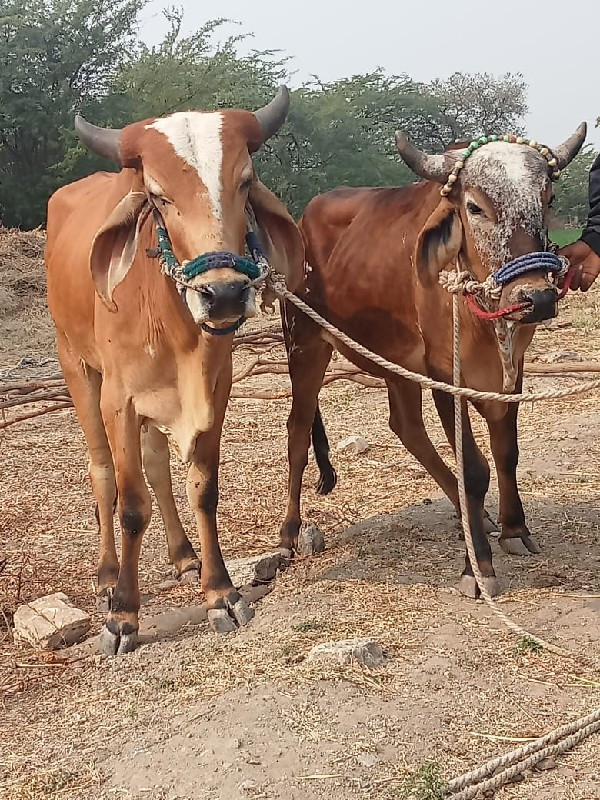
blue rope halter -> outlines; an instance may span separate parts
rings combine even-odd
[[[551,251],[529,253],[516,258],[504,265],[494,272],[492,276],[495,282],[499,286],[503,286],[521,275],[537,270],[541,270],[555,274],[562,272],[564,268],[564,264],[558,256]]]
[[[187,305],[186,290],[199,291],[188,281],[210,270],[220,268],[231,268],[245,275],[253,282],[259,281],[265,277],[270,267],[265,255],[250,222],[253,216],[248,213],[249,219],[246,243],[252,259],[227,251],[211,251],[198,256],[182,266],[174,254],[168,233],[159,214],[156,210],[155,214],[158,245],[158,256],[164,273],[171,277],[178,286],[181,297]],[[247,319],[243,316],[233,324],[223,328],[214,328],[202,322],[200,326],[202,330],[214,336],[224,336],[236,332]]]

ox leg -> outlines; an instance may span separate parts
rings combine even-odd
[[[389,421],[390,428],[400,439],[406,448],[422,465],[434,479],[452,503],[460,516],[460,511],[456,478],[452,472],[439,455],[426,432],[422,415],[422,390],[419,385],[408,380],[396,379],[387,381],[390,414]]]
[[[178,577],[186,581],[196,582],[199,578],[200,561],[184,530],[174,501],[171,477],[168,438],[153,425],[144,425],[142,429],[142,460],[145,474],[156,497],[165,528],[168,546],[169,562],[174,565]]]
[[[297,550],[301,521],[301,495],[303,474],[308,462],[308,453],[311,441],[311,432],[318,408],[318,397],[333,348],[317,335],[316,339],[307,344],[296,344],[288,350],[289,372],[292,385],[292,405],[287,424],[288,434],[288,497],[286,513],[280,532],[280,548],[291,555]]]
[[[95,513],[99,529],[99,542],[97,594],[99,609],[108,610],[112,593],[118,577],[119,565],[115,544],[114,531],[114,513],[117,496],[113,461],[100,409],[101,374],[85,365],[80,358],[73,354],[67,342],[58,335],[57,342],[58,355],[63,374],[73,401],[77,417],[86,441],[89,459],[88,472],[96,504]]]
[[[140,439],[141,433],[141,421],[128,401],[123,405],[115,405],[108,400],[104,391],[101,401],[102,413],[114,461],[118,494],[117,510],[121,526],[121,564],[106,623],[100,637],[99,650],[107,655],[123,654],[136,649],[140,602],[138,567],[143,535],[151,519],[152,505],[149,491],[143,474]]]
[[[486,420],[490,436],[490,442],[497,472],[499,492],[499,521],[501,525],[500,545],[508,554],[523,555],[536,554],[540,552],[539,546],[527,527],[522,503],[519,493],[517,479],[517,469],[519,454],[517,428],[518,404],[509,404],[506,412],[502,419]],[[522,378],[515,387],[517,392],[521,392]]]
[[[487,461],[477,446],[473,436],[466,402],[462,401],[463,454],[465,486],[470,527],[477,561],[489,594],[495,597],[499,592],[492,561],[491,548],[485,531],[484,500],[489,486],[490,470]],[[454,418],[454,400],[452,396],[442,392],[434,392],[434,400],[443,426],[449,441],[454,450],[456,444]],[[477,598],[480,594],[468,555],[465,555],[465,567],[461,578],[460,591],[467,596]]]
[[[188,499],[196,517],[201,544],[202,567],[201,574],[202,589],[207,603],[209,624],[218,633],[232,631],[252,620],[254,613],[234,587],[225,566],[218,538],[216,515],[218,500],[218,472],[220,453],[221,430],[231,386],[231,361],[218,378],[214,398],[214,423],[210,430],[199,435],[187,478],[186,486]]]

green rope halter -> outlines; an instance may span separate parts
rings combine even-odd
[[[190,280],[212,269],[229,267],[245,275],[251,280],[257,280],[262,274],[259,266],[252,260],[237,254],[223,251],[209,252],[201,255],[181,266],[173,252],[167,231],[163,226],[157,226],[157,236],[161,259],[168,273],[174,275],[179,268],[184,279]]]

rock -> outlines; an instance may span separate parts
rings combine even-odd
[[[270,582],[276,575],[277,571],[285,565],[286,561],[282,554],[275,552],[245,558],[233,559],[225,563],[234,586],[238,588],[243,586]]]
[[[323,552],[325,548],[325,541],[324,536],[320,529],[313,525],[308,523],[302,523],[298,536],[297,553],[304,556],[312,555],[316,553]]]
[[[259,788],[258,784],[255,782],[250,780],[246,780],[239,784],[239,790],[243,793],[256,793]]]
[[[338,665],[345,665],[356,662],[371,668],[380,667],[387,661],[380,645],[377,641],[367,638],[357,638],[332,642],[328,642],[317,645],[310,650],[307,656],[308,661],[332,662]]]
[[[380,758],[378,756],[371,754],[362,754],[357,757],[357,761],[362,765],[366,767],[371,768],[375,766],[380,762]]]
[[[346,450],[353,453],[358,454],[366,452],[370,447],[369,443],[362,436],[356,435],[352,435],[340,441],[337,445],[337,450],[342,451]]]
[[[558,350],[547,353],[540,357],[539,361],[545,363],[556,363],[570,361],[579,362],[583,360],[580,354],[575,352]]]
[[[91,618],[89,614],[73,606],[64,593],[61,592],[45,596],[19,607],[14,616],[14,638],[16,643],[24,641],[39,649],[53,650],[73,644],[82,638],[90,628]]]
[[[557,762],[551,757],[547,757],[538,762],[533,769],[540,771],[544,771],[551,770],[557,768]]]
[[[166,579],[159,584],[157,588],[161,592],[169,590],[179,585],[179,581],[175,579]]]

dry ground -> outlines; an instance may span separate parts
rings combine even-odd
[[[113,798],[165,800],[262,798],[296,800],[405,797],[413,772],[422,776],[419,799],[434,798],[435,771],[448,778],[600,705],[599,671],[531,649],[495,622],[484,605],[461,598],[453,588],[461,571],[462,547],[450,509],[432,481],[388,432],[385,393],[339,382],[322,391],[322,408],[332,447],[348,434],[361,433],[372,446],[363,456],[333,452],[341,483],[329,498],[318,498],[312,490],[316,475],[312,460],[306,477],[305,516],[326,532],[328,549],[321,557],[299,561],[276,580],[273,591],[257,603],[255,621],[235,635],[217,638],[193,609],[202,601],[197,588],[183,585],[160,593],[158,586],[168,573],[164,537],[157,512],[145,538],[141,568],[145,644],[133,655],[108,661],[79,645],[66,665],[14,644],[7,628],[16,605],[51,591],[65,591],[74,602],[94,613],[93,591],[96,533],[81,434],[70,410],[30,421],[0,433],[0,556],[9,560],[0,580],[0,606],[4,620],[0,638],[0,797],[10,800]],[[522,559],[505,556],[494,544],[496,568],[506,590],[503,607],[528,627],[600,663],[599,439],[600,406],[596,394],[521,410],[521,488],[531,527],[544,549],[540,556]],[[222,545],[227,557],[263,552],[275,544],[285,498],[285,423],[289,402],[233,400],[225,427],[219,515]],[[0,372],[27,354],[34,362],[16,373],[40,372],[44,357],[53,357],[50,330],[43,308],[43,277],[39,265],[39,242],[0,238]],[[557,766],[496,793],[497,800],[592,800],[600,797],[597,780],[598,742],[596,737],[558,761]],[[569,349],[591,360],[599,356],[600,330],[597,326],[599,293],[567,299],[559,323],[537,332],[533,354]],[[390,654],[387,666],[372,672],[357,668],[326,670],[303,660],[314,643],[356,636],[375,636]],[[193,531],[183,489],[183,468],[173,462],[178,501],[185,523]],[[451,454],[427,399],[428,429],[445,458]],[[476,423],[478,442],[488,451],[482,425]],[[533,390],[555,379],[527,380]]]

